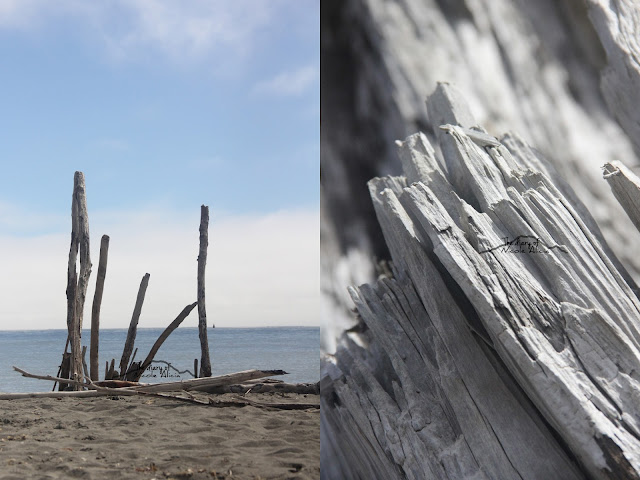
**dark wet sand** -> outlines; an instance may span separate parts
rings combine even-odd
[[[320,410],[275,410],[252,407],[210,407],[154,397],[80,398],[52,398],[0,401],[0,479],[53,479],[70,478],[93,479],[166,479],[320,479]],[[285,398],[272,394],[251,394],[247,397],[260,402],[280,402],[319,403],[318,396],[287,394]],[[218,399],[231,399],[233,395],[218,395]]]

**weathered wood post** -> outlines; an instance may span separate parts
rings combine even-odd
[[[198,263],[197,290],[197,296],[199,323],[199,332],[201,347],[201,366],[200,377],[206,377],[211,376],[211,366],[208,343],[207,332],[207,322],[205,302],[205,273],[208,243],[208,234],[209,212],[208,206],[202,205],[201,208],[200,237]],[[196,376],[199,373],[195,372]]]
[[[135,341],[137,330],[137,326],[141,312],[147,287],[149,282],[150,274],[146,273],[141,281],[134,309],[121,359],[120,364],[120,375],[122,379],[125,376]]]
[[[69,378],[79,381],[83,375],[81,347],[81,332],[85,299],[91,269],[88,215],[86,200],[86,192],[84,176],[82,172],[76,171],[74,177],[74,187],[72,201],[72,230],[68,266],[67,303],[67,316],[68,336],[71,352]],[[80,257],[80,271],[78,276],[76,270],[76,263],[79,251]],[[80,389],[77,385],[73,389]]]
[[[99,380],[99,329],[100,311],[103,294],[108,255],[109,239],[109,235],[103,235],[101,239],[100,256],[94,298],[92,308],[90,351],[90,376],[91,380],[95,381]]]

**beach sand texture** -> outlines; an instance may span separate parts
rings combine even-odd
[[[252,407],[210,407],[154,397],[132,397],[67,398],[62,399],[50,398],[0,401],[0,479],[51,479],[70,478],[93,479],[166,479],[320,479],[320,410],[275,410]],[[319,396],[287,394],[285,399],[275,394],[251,394],[247,397],[260,402],[319,403]],[[236,397],[227,394],[215,396],[216,400],[229,400]]]

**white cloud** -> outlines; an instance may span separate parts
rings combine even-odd
[[[226,327],[288,325],[319,325],[319,211],[279,211],[270,215],[217,218],[215,212],[211,212],[207,273],[207,307],[209,324]],[[150,209],[136,212],[98,212],[90,218],[93,270],[85,310],[85,326],[90,325],[90,313],[99,255],[100,237],[106,231],[110,236],[109,260],[100,323],[106,328],[127,327],[130,320],[139,284],[144,273],[149,272],[151,276],[140,322],[141,327],[166,326],[187,304],[196,300],[196,282],[199,216]],[[58,234],[21,238],[0,235],[0,289],[4,295],[0,305],[0,329],[29,329],[66,328],[66,266],[70,234]],[[197,314],[192,313],[183,325],[197,326]]]
[[[41,28],[54,21],[62,20],[71,22],[72,28],[97,36],[106,48],[111,57],[120,60],[148,55],[150,47],[178,62],[202,57],[217,51],[225,52],[225,56],[244,56],[255,41],[257,32],[275,18],[286,4],[279,0],[191,0],[187,2],[179,2],[172,0],[115,0],[108,2],[89,2],[82,0],[0,0],[0,28],[9,28],[25,30]]]
[[[283,72],[270,79],[258,83],[253,89],[253,94],[269,94],[283,96],[297,96],[306,92],[316,81],[319,77],[319,73],[318,68],[314,65],[308,65],[295,70]]]

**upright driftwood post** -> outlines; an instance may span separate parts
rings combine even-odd
[[[74,179],[74,187],[72,201],[72,230],[68,266],[67,305],[67,315],[68,337],[71,350],[71,355],[69,377],[73,380],[80,380],[83,374],[81,350],[81,332],[84,306],[89,277],[91,271],[88,214],[86,202],[86,192],[84,176],[82,172],[75,172]],[[76,270],[76,263],[79,251],[80,257],[80,271],[78,276]]]
[[[107,261],[108,257],[109,235],[103,235],[101,241],[100,254],[95,293],[92,308],[91,332],[90,351],[90,376],[91,380],[95,381],[99,379],[99,329],[100,311],[106,274]]]
[[[124,377],[127,371],[131,354],[133,350],[137,330],[137,326],[141,312],[147,287],[149,282],[150,274],[146,273],[141,281],[132,318],[130,324],[120,364],[120,376]]]
[[[207,377],[211,376],[211,366],[208,343],[207,332],[207,323],[205,301],[205,273],[208,243],[208,234],[209,212],[208,206],[202,205],[201,208],[200,237],[198,263],[197,296],[199,323],[199,332],[201,347],[201,368],[200,377]]]

